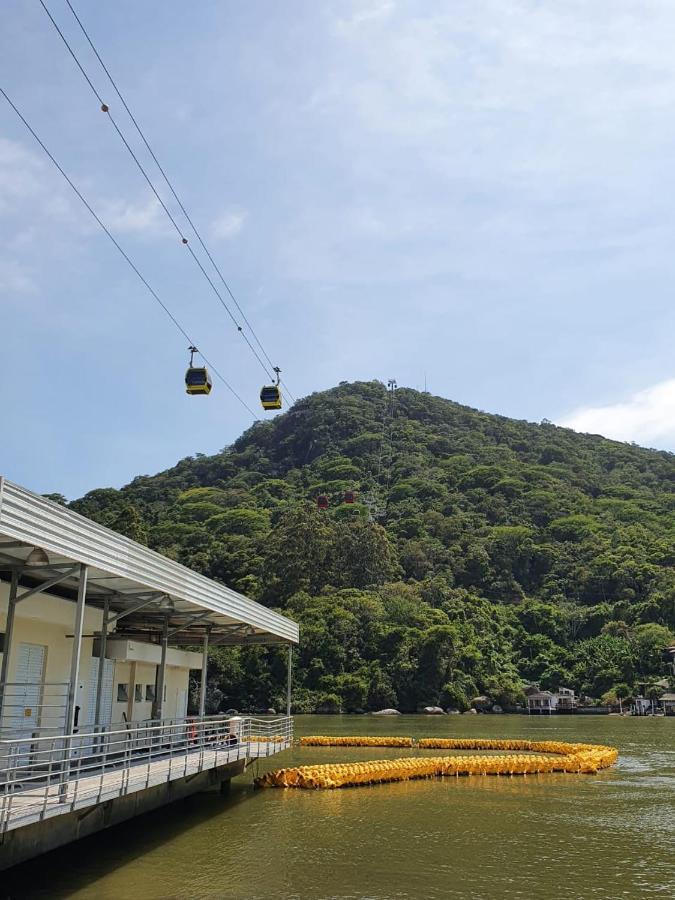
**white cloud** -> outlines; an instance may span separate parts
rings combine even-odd
[[[171,226],[167,216],[156,198],[152,196],[140,202],[127,202],[119,200],[103,202],[100,207],[101,218],[113,233],[124,233],[152,237],[165,235],[170,232]]]
[[[393,12],[395,4],[392,0],[370,0],[370,2],[357,2],[351,15],[347,18],[341,18],[337,20],[337,29],[347,32],[352,29],[359,28],[363,26],[386,18]]]
[[[613,404],[595,407],[583,407],[574,411],[560,421],[560,425],[585,433],[598,433],[615,440],[635,442],[642,445],[659,447],[663,449],[675,449],[675,377],[658,383],[633,394],[626,400]]]
[[[23,294],[32,293],[36,290],[36,286],[27,269],[14,260],[4,260],[0,259],[0,292],[4,294]]]
[[[227,210],[212,223],[211,231],[214,238],[220,240],[229,240],[238,234],[242,229],[247,216],[246,211],[234,210]]]
[[[675,95],[675,5],[665,0],[649,0],[649,16],[636,0],[570,0],[563,4],[534,3],[529,0],[458,0],[450,6],[414,0],[396,4],[382,0],[337,4],[328,20],[327,63],[309,79],[301,124],[317,127],[316,158],[323,181],[300,185],[301,199],[284,225],[281,255],[294,278],[327,279],[362,276],[361,253],[369,272],[378,271],[383,282],[409,261],[411,278],[457,274],[482,281],[487,273],[511,285],[528,271],[526,293],[534,294],[536,280],[558,285],[597,273],[607,278],[620,270],[659,269],[669,257],[666,236],[672,232],[672,210],[669,206],[675,127],[663,110]],[[347,207],[367,196],[369,215],[349,228]],[[395,223],[409,223],[404,234],[396,234]],[[327,134],[334,138],[334,153],[325,148]]]
[[[0,137],[0,217],[17,216],[24,219],[23,225],[34,218],[65,219],[71,215],[73,206],[69,190],[62,180],[61,176],[48,166],[40,156],[21,143]],[[15,229],[11,229],[14,238],[19,232]]]

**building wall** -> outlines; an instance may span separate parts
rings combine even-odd
[[[112,724],[120,724],[125,721],[136,722],[152,719],[152,699],[146,699],[148,687],[155,688],[157,666],[151,663],[116,660],[113,682]],[[175,718],[185,716],[184,704],[189,688],[189,669],[183,667],[167,666],[165,672],[165,699],[163,713],[163,718]],[[124,701],[117,701],[119,685],[126,685],[128,699]],[[136,686],[140,688],[141,700],[136,699]]]
[[[132,663],[116,661],[115,666],[113,680],[112,712],[111,721],[112,724],[123,723],[125,719],[129,720],[132,711],[131,706],[131,701],[129,698],[133,696],[133,686],[131,680]],[[118,700],[118,689],[120,685],[126,685],[128,693],[126,700]]]
[[[74,603],[52,595],[38,594],[20,602],[16,608],[10,660],[7,681],[11,684],[17,681],[17,667],[19,660],[19,647],[21,643],[33,644],[45,647],[45,666],[43,674],[43,707],[36,724],[40,727],[60,727],[65,721],[65,704],[70,673],[73,639],[74,620],[76,607]],[[78,694],[78,702],[82,707],[86,701],[85,686],[89,677],[93,642],[93,637],[84,637],[82,643],[79,679],[81,688]],[[102,612],[92,607],[85,607],[84,633],[89,634],[101,628]],[[5,632],[9,591],[9,585],[0,581],[0,631]],[[6,726],[9,715],[15,721],[17,709],[6,709],[13,702],[7,698],[3,722]],[[6,692],[8,696],[13,689],[8,688]]]
[[[166,684],[166,698],[164,706],[164,716],[170,718],[186,716],[187,702],[187,694],[189,687],[189,670],[171,666],[167,666],[165,682]],[[182,701],[184,697],[185,702]]]
[[[20,602],[16,608],[8,681],[15,684],[20,643],[36,644],[45,648],[45,666],[43,674],[43,706],[36,722],[26,719],[27,726],[61,729],[65,722],[67,689],[70,673],[73,638],[75,603],[47,593],[41,593]],[[154,690],[160,647],[136,641],[117,640],[111,635],[106,656],[115,659],[112,693],[112,724],[119,724],[128,721],[143,721],[152,717],[152,699],[148,699],[148,685]],[[164,718],[183,717],[189,684],[189,670],[201,666],[201,654],[170,648],[168,652],[165,685]],[[100,631],[102,624],[102,610],[86,606],[84,621],[84,637],[82,643],[77,704],[81,706],[80,721],[87,722],[88,687],[94,649],[93,633]],[[0,632],[5,632],[9,590],[9,584],[0,581]],[[17,715],[22,712],[7,698],[3,723],[17,728]],[[128,685],[128,700],[117,701],[119,684]],[[136,698],[136,685],[140,685],[141,699]]]

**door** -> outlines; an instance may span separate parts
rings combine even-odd
[[[86,687],[85,708],[80,716],[80,730],[90,731],[95,723],[96,696],[98,681],[99,657],[91,657],[89,677]],[[112,718],[112,707],[114,672],[114,661],[109,659],[103,659],[103,675],[100,712],[98,725],[109,725]]]
[[[176,718],[181,719],[187,717],[188,693],[186,689],[177,689]]]
[[[40,727],[41,709],[43,699],[46,646],[26,643],[19,643],[18,656],[14,684],[9,687],[11,699],[9,703],[11,714],[10,726],[12,730],[25,733],[31,736]]]

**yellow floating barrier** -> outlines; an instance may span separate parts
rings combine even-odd
[[[250,735],[246,740],[250,743],[273,743],[273,744],[286,742],[288,738],[281,735],[273,735],[269,736],[261,735]]]
[[[255,780],[257,787],[292,787],[308,789],[326,789],[441,776],[480,775],[521,775],[559,772],[592,774],[613,764],[619,756],[615,748],[600,745],[574,744],[555,741],[511,741],[447,739],[425,739],[419,742],[420,747],[436,746],[442,740],[445,749],[524,750],[529,752],[506,755],[479,755],[411,758],[369,761],[346,764],[323,764],[281,769],[267,773]]]
[[[366,747],[380,747],[413,748],[413,739],[409,737],[385,736],[381,737],[363,736],[306,736],[300,738],[299,742],[301,746],[343,746]]]

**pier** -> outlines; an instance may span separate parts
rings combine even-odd
[[[297,624],[242,595],[58,505],[0,478],[0,841],[0,870],[185,796],[214,787],[223,788],[253,760],[285,750],[292,744],[293,722],[290,713],[293,645],[299,640]],[[263,717],[207,714],[208,646],[243,646],[252,644],[276,645],[287,649],[286,715]],[[195,715],[187,715],[191,670],[199,678]]]

